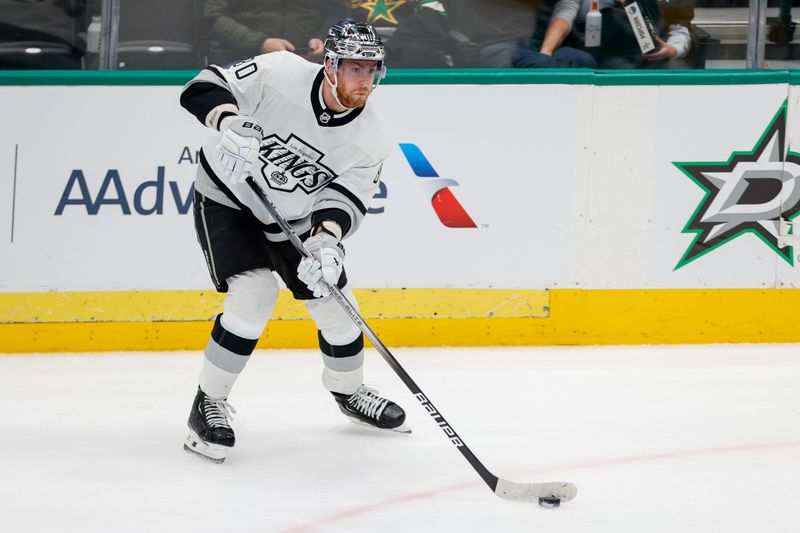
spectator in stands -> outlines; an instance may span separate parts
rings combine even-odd
[[[691,47],[691,39],[689,28],[694,13],[693,2],[670,2],[670,0],[638,0],[642,9],[650,12],[657,35],[655,39],[656,49],[646,54],[642,54],[623,7],[620,1],[601,0],[601,9],[603,23],[602,44],[598,52],[599,68],[668,68],[671,60],[685,58]],[[584,14],[589,10],[584,6],[589,0],[583,0],[582,10]]]
[[[513,52],[524,42],[528,40],[537,15],[537,10],[540,0],[456,0],[449,5],[453,27],[465,35],[477,48],[477,65],[467,65],[494,68],[511,68]]]
[[[285,50],[293,51],[313,61],[321,61],[323,52],[323,38],[332,24],[350,15],[350,0],[205,0],[203,16],[207,22],[209,37],[209,62],[221,65],[263,53]]]
[[[771,42],[778,44],[787,44],[793,41],[796,24],[791,17],[792,0],[780,0],[779,9],[779,17],[771,25],[768,33],[768,37]]]
[[[379,32],[387,40],[387,51],[392,57],[391,67],[483,67],[510,68],[512,51],[529,36],[535,15],[535,7],[539,0],[398,0],[384,3],[386,9],[378,9],[375,0],[353,0],[354,16],[376,26]]]
[[[459,66],[464,66],[464,56],[473,52],[477,53],[477,48],[467,38],[453,29],[452,25],[451,6],[458,6],[463,0],[448,1],[444,0],[395,0],[383,2],[372,0],[353,0],[353,17],[374,26],[385,42],[387,53],[392,59],[390,66],[404,68],[437,68]]]
[[[648,9],[657,34],[655,41],[656,49],[646,54],[642,54],[620,0],[600,0],[599,5],[602,16],[602,40],[599,48],[585,48],[584,33],[586,16],[591,7],[592,0],[543,0],[531,42],[515,52],[514,67],[661,68],[668,67],[670,60],[685,57],[690,49],[691,39],[688,28],[693,15],[691,3],[677,1],[673,9],[668,0],[638,0],[643,9]]]
[[[385,38],[387,54],[392,58],[391,66],[405,68],[437,68],[454,66],[448,12],[443,1],[413,0],[389,2],[386,9],[379,9],[375,1],[355,0],[353,4],[354,8],[354,16],[376,27],[378,32]]]
[[[533,34],[528,43],[522,44],[515,49],[512,58],[512,66],[519,68],[594,68],[598,65],[596,59],[589,53],[581,49],[582,41],[577,32],[573,32],[573,26],[581,6],[581,0],[542,0],[536,15]]]

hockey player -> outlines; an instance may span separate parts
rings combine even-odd
[[[345,415],[378,428],[406,432],[404,409],[363,385],[363,335],[330,294],[328,284],[336,284],[355,306],[343,266],[345,255],[341,240],[353,234],[362,222],[370,200],[377,190],[383,162],[388,153],[388,142],[382,124],[367,100],[384,75],[384,47],[373,26],[346,20],[331,27],[326,38],[324,66],[315,65],[290,52],[275,52],[246,60],[225,69],[213,65],[203,70],[183,88],[180,104],[214,132],[201,150],[194,195],[195,228],[216,290],[226,293],[223,313],[216,318],[204,355],[197,393],[190,412],[185,449],[222,463],[235,441],[228,396],[271,316],[278,294],[277,273],[296,299],[304,300],[317,328],[324,367],[321,380]],[[251,175],[277,206],[313,256],[303,260],[245,182]]]

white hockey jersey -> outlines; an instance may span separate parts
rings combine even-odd
[[[221,135],[217,130],[220,120],[231,113],[255,118],[264,129],[260,160],[252,175],[299,235],[323,220],[334,220],[342,227],[345,238],[357,230],[378,187],[383,161],[388,156],[389,145],[383,124],[376,114],[371,104],[339,114],[327,108],[322,97],[323,68],[289,52],[274,52],[238,63],[227,69],[211,66],[203,70],[183,88],[181,104],[215,132],[203,146],[194,188],[201,194],[230,207],[248,210],[260,221],[269,241],[281,241],[287,239],[246,183],[234,185],[227,181],[217,163],[216,149]]]

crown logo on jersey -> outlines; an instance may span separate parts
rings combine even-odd
[[[261,173],[268,187],[272,189],[290,193],[298,188],[309,194],[323,187],[338,176],[321,162],[324,155],[304,141],[292,134],[285,140],[274,134],[264,139],[260,152],[260,159],[262,163]]]
[[[275,171],[270,174],[270,179],[274,182],[279,185],[284,185],[289,182],[284,172]]]

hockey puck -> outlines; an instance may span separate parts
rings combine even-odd
[[[545,507],[560,507],[561,500],[557,497],[539,497],[539,505]]]

